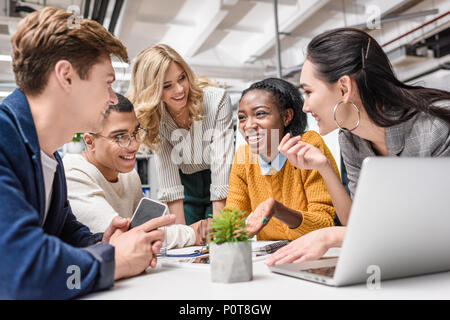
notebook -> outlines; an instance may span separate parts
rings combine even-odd
[[[205,247],[199,246],[193,246],[177,249],[172,249],[168,250],[167,255],[161,255],[157,258],[161,261],[162,265],[176,267],[181,267],[183,266],[199,268],[204,268],[209,265],[209,252],[205,252]],[[253,262],[265,259],[266,255],[274,252],[290,242],[286,240],[281,240],[279,241],[251,241],[252,245],[252,258]]]

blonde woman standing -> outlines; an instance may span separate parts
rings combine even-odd
[[[159,183],[158,199],[168,204],[170,212],[176,215],[176,223],[191,224],[207,217],[224,207],[228,191],[228,180],[234,151],[232,119],[232,108],[230,98],[224,89],[211,86],[197,78],[191,69],[179,54],[167,45],[159,44],[150,47],[140,52],[133,67],[131,82],[127,97],[134,105],[140,125],[149,132],[143,143],[154,151]]]

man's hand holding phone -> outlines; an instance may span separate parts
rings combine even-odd
[[[156,255],[160,250],[162,246],[164,238],[164,231],[157,229],[161,227],[170,225],[175,222],[175,215],[171,214],[152,219],[127,231],[123,229],[117,229],[111,237],[109,243],[115,247],[115,280],[133,276],[141,273],[149,267],[156,268]]]
[[[106,242],[109,243],[110,241],[111,236],[118,230],[122,230],[124,232],[128,230],[129,229],[130,221],[129,219],[123,218],[119,216],[115,216],[112,220],[110,224],[106,230],[105,230],[102,238],[102,242]]]

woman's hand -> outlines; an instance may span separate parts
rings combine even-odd
[[[329,162],[325,155],[321,151],[315,147],[305,142],[301,141],[301,136],[297,136],[291,137],[290,133],[287,133],[283,138],[280,143],[278,148],[279,152],[286,156],[286,157],[291,164],[297,168],[302,169],[314,169],[318,170],[322,169],[327,166]]]
[[[209,218],[208,219],[204,219],[196,222],[196,223],[190,225],[190,226],[194,231],[196,237],[195,246],[200,246],[206,244],[206,238],[209,231],[209,227],[210,221],[213,219]]]
[[[253,213],[249,217],[246,224],[246,229],[250,236],[253,236],[259,233],[262,228],[268,223],[275,213],[276,209],[278,203],[272,198],[270,198],[259,204]]]
[[[269,266],[302,261],[316,260],[322,257],[330,247],[340,247],[344,238],[346,227],[327,227],[329,228],[324,228],[313,231],[293,241],[284,247],[278,250],[272,255],[266,259],[265,264]]]

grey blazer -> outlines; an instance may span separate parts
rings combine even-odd
[[[450,156],[450,125],[441,119],[423,113],[419,113],[406,122],[393,126],[385,128],[385,138],[388,154],[390,156],[415,157],[443,157]],[[339,133],[339,142],[343,159],[347,172],[349,183],[348,185],[352,199],[354,195],[363,160],[367,157],[377,156],[370,142],[342,129]]]

